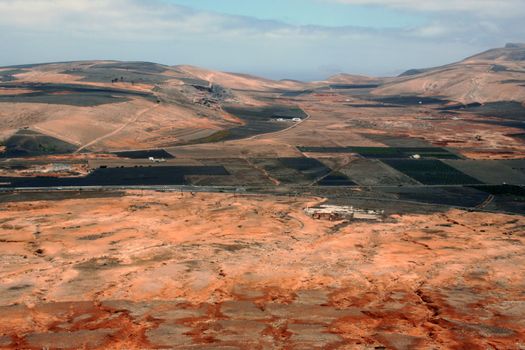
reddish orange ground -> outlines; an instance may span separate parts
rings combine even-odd
[[[302,210],[320,199],[261,196],[236,196],[223,194],[135,193],[115,198],[8,203],[0,204],[0,349],[160,349],[519,349],[525,347],[525,306],[523,266],[525,262],[525,217],[457,211],[427,215],[394,216],[381,223],[352,223],[346,227],[333,222],[312,220]]]

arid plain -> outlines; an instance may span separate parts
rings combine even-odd
[[[525,188],[525,45],[510,44],[444,67],[412,70],[394,78],[373,78],[342,74],[319,82],[277,81],[186,66],[171,67],[142,62],[78,62],[1,68],[0,80],[0,348],[15,349],[525,349]]]

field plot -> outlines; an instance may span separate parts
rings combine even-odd
[[[299,91],[288,91],[281,94],[282,97],[298,97],[303,95],[307,95],[311,94],[315,92],[314,90],[303,90]]]
[[[360,185],[366,186],[389,185],[420,185],[420,183],[404,174],[390,167],[378,160],[366,159],[358,159],[353,161],[347,166],[341,169],[340,172],[349,177],[353,181]]]
[[[319,186],[354,186],[357,184],[352,181],[345,175],[341,173],[337,172],[335,172],[325,177],[316,184]]]
[[[275,184],[263,171],[256,168],[246,159],[234,158],[230,158],[226,159],[202,159],[198,161],[207,166],[223,166],[231,176],[190,175],[186,177],[187,181],[193,185],[202,186],[229,186],[233,187],[238,186],[271,186]]]
[[[118,69],[128,71],[138,71],[148,73],[162,73],[166,71],[168,67],[156,63],[146,62],[113,62],[109,63],[102,63],[96,64],[91,66],[91,68],[99,68],[114,69]]]
[[[13,95],[4,95],[0,96],[0,103],[33,103],[44,104],[65,105],[83,107],[99,106],[105,104],[125,102],[130,101],[126,97],[109,95],[105,93],[91,92],[60,94],[49,94],[47,93],[37,92],[35,93],[28,93]]]
[[[0,158],[13,158],[29,156],[33,156],[55,154],[65,154],[73,152],[78,148],[76,146],[50,136],[45,135],[35,131],[29,130],[20,130],[5,141],[6,152],[0,152]]]
[[[523,121],[517,120],[505,120],[501,119],[497,120],[477,120],[474,122],[478,123],[494,125],[513,128],[523,130],[525,130],[525,117]]]
[[[3,89],[19,89],[30,90],[33,92],[19,94],[5,95],[0,95],[0,102],[9,103],[36,103],[53,104],[85,107],[94,106],[99,106],[105,104],[123,102],[129,101],[132,97],[139,97],[151,100],[156,100],[153,95],[149,93],[120,89],[77,84],[27,83],[6,83],[0,85]]]
[[[409,148],[422,148],[424,149],[433,147],[429,142],[423,139],[415,138],[411,137],[394,135],[386,134],[362,134],[362,136],[372,140],[380,142],[390,147]]]
[[[525,186],[509,185],[492,185],[490,186],[471,186],[471,187],[488,193],[494,195],[508,195],[512,196],[521,197],[525,200]]]
[[[0,187],[18,187],[22,188],[35,187],[57,187],[80,186],[131,186],[182,185],[187,184],[186,176],[193,175],[222,176],[230,175],[223,166],[167,166],[165,167],[149,167],[127,168],[104,168],[98,169],[86,177],[66,178],[39,177],[25,178],[12,178],[0,177]]]
[[[443,148],[435,147],[315,147],[302,146],[297,147],[301,152],[310,153],[346,153],[359,154],[365,158],[376,159],[407,159],[417,154],[418,155],[424,158],[453,159],[458,159],[459,157],[455,154]]]
[[[210,84],[211,83],[205,80],[194,78],[179,78],[177,79],[188,85],[190,85],[196,87],[205,87],[209,88]]]
[[[477,179],[486,184],[525,184],[525,174],[513,169],[512,164],[504,160],[446,160],[443,162],[449,165],[467,175]]]
[[[346,104],[346,106],[357,108],[402,108],[403,106],[389,104],[377,103],[355,103],[351,104]]]
[[[25,71],[20,69],[6,69],[8,70],[4,70],[0,71],[0,82],[7,82],[12,81],[17,79],[14,76],[14,75],[22,73],[26,72]]]
[[[103,190],[101,191],[71,191],[41,192],[43,191],[33,192],[28,191],[20,192],[0,192],[0,203],[13,203],[33,201],[47,201],[52,202],[64,200],[79,199],[100,199],[120,197],[124,196],[126,192]]]
[[[525,215],[525,197],[518,197],[510,195],[496,195],[491,203],[487,204],[483,209],[496,212],[504,212]],[[525,230],[525,226],[521,227],[521,231]]]
[[[525,175],[525,159],[514,159],[512,160],[507,160],[505,161],[505,165],[520,173]]]
[[[175,158],[173,155],[162,149],[158,149],[156,150],[145,150],[114,152],[117,156],[122,158],[139,159],[147,159],[151,157],[158,159],[171,159]]]
[[[67,70],[62,72],[63,74],[76,75],[82,77],[80,81],[100,83],[106,83],[110,82],[114,79],[117,79],[122,82],[129,82],[147,84],[159,84],[165,82],[171,78],[168,76],[162,75],[157,72],[149,72],[134,70],[128,70],[120,68],[108,67],[107,63],[84,68]]]
[[[332,89],[340,90],[351,89],[372,89],[376,88],[380,86],[381,85],[376,83],[372,83],[370,84],[332,84],[328,86]]]
[[[377,101],[384,103],[400,105],[406,106],[429,105],[437,105],[446,104],[451,101],[446,100],[436,97],[409,96],[386,96],[384,97],[378,97],[370,98],[370,100]]]
[[[332,170],[316,159],[306,158],[279,158],[275,159],[267,158],[256,158],[249,161],[255,166],[267,173],[270,178],[276,180],[280,183],[284,184],[305,185],[309,185],[317,179],[329,174]]]
[[[475,188],[465,187],[411,187],[401,187],[397,188],[388,188],[382,189],[385,193],[396,194],[400,200],[418,202],[432,204],[469,208],[473,208],[484,202],[487,198],[488,194]]]
[[[298,171],[302,174],[309,179],[314,180],[330,173],[332,170],[327,167],[317,159],[309,158],[279,158],[279,161],[285,166],[293,169]]]
[[[525,121],[525,107],[522,103],[514,101],[500,101],[498,102],[494,102],[486,103],[483,105],[475,105],[469,108],[465,108],[466,111],[480,115],[491,117],[498,117],[498,118],[514,120]]]
[[[476,102],[474,103],[464,104],[460,104],[449,106],[439,108],[438,110],[443,111],[450,111],[463,110],[476,107],[482,106],[482,104]]]
[[[503,211],[521,214],[525,214],[525,186],[507,185],[494,185],[492,186],[473,186],[471,187],[494,196],[491,202],[486,205],[484,209],[498,211]],[[521,230],[525,230],[524,226]]]
[[[268,177],[280,184],[288,185],[292,184],[305,185],[309,184],[311,181],[300,172],[294,169],[284,166],[278,159],[266,158],[253,158],[249,160],[251,164],[260,169],[268,175]]]
[[[438,160],[417,160],[395,159],[384,159],[384,163],[426,185],[452,185],[475,184],[481,184],[482,182],[465,174],[454,168]]]
[[[286,119],[297,118],[303,119],[307,117],[306,113],[300,108],[287,106],[273,106],[271,107],[254,108],[236,107],[224,107],[225,111],[237,117],[243,121],[245,125],[229,129],[228,132],[223,135],[222,141],[241,139],[261,134],[274,132],[288,128],[290,125],[287,123],[279,122],[274,119],[278,118],[282,118]]]

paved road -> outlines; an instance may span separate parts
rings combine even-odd
[[[210,190],[222,190],[236,192],[241,192],[250,190],[274,192],[279,193],[279,189],[285,189],[289,192],[295,192],[299,190],[311,190],[312,188],[321,189],[397,189],[424,188],[460,188],[473,186],[480,187],[487,187],[496,186],[501,184],[464,184],[460,185],[405,185],[401,186],[389,185],[385,185],[363,186],[359,185],[349,186],[339,186],[335,187],[329,186],[318,186],[314,187],[308,186],[294,186],[256,187],[234,186],[203,186],[181,185],[167,185],[123,186],[116,185],[112,186],[72,186],[50,187],[0,187],[0,192],[7,192],[15,190],[20,191],[49,191],[72,190],[131,190],[135,189],[152,190],[167,190],[171,191],[178,190],[191,190],[203,192],[210,192]],[[525,184],[510,184],[508,185],[525,186]]]

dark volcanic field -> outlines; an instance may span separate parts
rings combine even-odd
[[[129,101],[129,97],[139,97],[155,101],[156,99],[153,94],[135,91],[112,88],[93,87],[88,85],[39,83],[2,83],[0,87],[6,89],[26,89],[34,91],[29,93],[6,95],[0,95],[0,102],[19,103],[40,103],[78,106],[85,107]]]
[[[513,101],[501,101],[499,102],[495,102],[487,103],[483,105],[475,105],[463,110],[476,114],[491,117],[521,121],[525,121],[525,107],[522,103]]]
[[[388,96],[384,97],[377,97],[369,98],[370,100],[390,104],[406,106],[429,105],[443,105],[449,103],[450,101],[438,98],[439,97],[433,97],[411,96]]]
[[[221,141],[234,140],[246,138],[260,134],[275,132],[285,129],[290,126],[289,124],[275,121],[275,118],[283,117],[288,119],[293,118],[299,118],[303,119],[307,117],[307,115],[302,109],[295,107],[281,106],[277,106],[261,108],[249,108],[231,107],[225,107],[224,110],[242,120],[246,124],[242,126],[229,129],[228,132]]]
[[[159,149],[157,150],[145,150],[129,151],[115,152],[113,153],[122,158],[139,159],[147,159],[151,157],[158,159],[172,159],[175,157],[163,149]]]
[[[336,172],[328,175],[318,182],[317,183],[318,186],[356,186],[356,184],[343,174],[339,173]]]
[[[347,153],[358,154],[365,158],[376,159],[408,159],[417,154],[424,158],[453,159],[459,159],[458,156],[443,148],[435,147],[315,147],[301,146],[297,148],[302,152],[313,153]],[[381,139],[381,143],[385,140]]]
[[[50,136],[45,135],[35,131],[29,130],[20,130],[9,138],[5,143],[6,151],[0,154],[0,158],[14,158],[30,156],[34,156],[54,154],[66,154],[74,152],[77,148],[76,146]]]
[[[106,64],[99,64],[83,69],[75,69],[67,70],[61,73],[67,74],[81,76],[80,81],[100,83],[106,83],[110,82],[114,79],[124,82],[132,83],[153,84],[159,84],[167,81],[170,77],[160,74],[166,70],[166,69],[159,65],[143,63],[110,63]]]
[[[480,184],[483,183],[438,160],[417,160],[395,159],[385,159],[383,162],[395,169],[426,185],[465,185]]]
[[[98,169],[86,177],[66,178],[39,177],[27,178],[0,177],[0,187],[17,187],[21,188],[44,187],[111,186],[142,186],[183,185],[187,184],[185,177],[191,175],[225,176],[229,174],[223,166],[169,166],[167,167],[117,168],[108,168]]]
[[[426,203],[432,205],[475,208],[481,205],[492,210],[521,213],[525,208],[525,200],[522,187],[525,183],[524,161],[516,160],[509,161],[471,160],[455,159],[449,160],[427,159],[415,160],[399,158],[398,149],[392,149],[389,154],[395,158],[357,158],[347,165],[332,169],[317,159],[304,157],[283,158],[217,159],[199,160],[200,166],[158,166],[130,161],[123,167],[118,160],[107,159],[107,168],[96,169],[89,176],[62,178],[30,176],[26,177],[0,177],[1,188],[29,188],[33,187],[52,188],[60,187],[139,186],[180,186],[187,185],[235,189],[241,188],[262,193],[303,193],[307,195],[317,193],[332,199],[345,198],[351,201],[370,197],[370,207],[376,199],[381,201],[374,208],[380,208],[382,201],[387,200],[391,203]],[[125,152],[118,154],[127,158],[142,160],[148,156],[165,157],[163,149],[149,151]],[[27,170],[32,161],[20,160],[18,164],[6,163],[6,169]],[[388,148],[380,148],[383,155]],[[516,185],[507,188],[506,183]],[[338,190],[331,194],[330,188]]]

